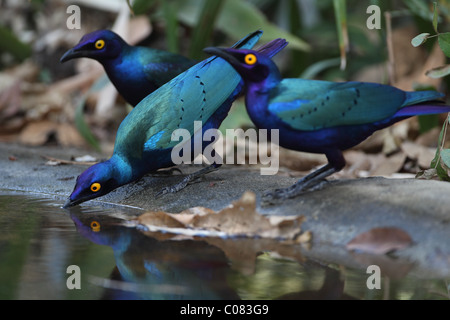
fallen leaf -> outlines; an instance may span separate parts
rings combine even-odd
[[[84,165],[91,166],[97,163],[98,162],[90,162],[86,161],[84,162],[68,160],[63,159],[59,159],[44,155],[41,156],[41,157],[47,160],[48,160],[46,164],[48,165],[52,165],[71,164],[79,164]]]
[[[164,227],[169,229],[172,228],[184,228],[187,226],[186,225],[170,215],[164,212],[159,211],[157,212],[149,212],[142,215],[138,218],[140,223],[147,226]]]
[[[424,133],[417,137],[414,142],[417,144],[428,147],[435,148],[436,150],[441,130],[441,128],[440,127],[436,127]]]
[[[435,168],[431,168],[431,169],[424,170],[417,173],[416,178],[419,179],[429,180],[434,179],[440,180],[437,174],[437,170]]]
[[[56,123],[49,121],[39,121],[37,122],[32,122],[27,125],[22,131],[19,137],[19,142],[28,145],[35,146],[39,146],[45,144],[48,140],[51,134],[54,134],[56,131],[58,126]]]
[[[13,83],[10,87],[0,92],[0,120],[6,119],[11,117],[15,115],[20,111],[21,97],[22,92],[21,91],[21,82],[22,81],[18,80]]]
[[[98,160],[94,157],[90,155],[85,155],[80,157],[76,157],[75,156],[74,161],[79,162],[97,162]]]
[[[256,210],[256,197],[254,193],[250,192],[246,192],[241,198],[230,206],[218,212],[202,207],[189,209],[178,214],[173,214],[161,212],[149,212],[142,215],[137,218],[137,223],[141,225],[149,231],[167,232],[189,236],[217,237],[222,238],[238,237],[241,238],[263,238],[272,239],[289,240],[297,242],[302,241],[308,242],[311,238],[311,234],[301,237],[301,225],[304,220],[304,216],[285,216],[269,217],[259,214]],[[168,221],[166,225],[160,221]],[[167,220],[164,220],[163,216],[167,216]],[[174,224],[174,220],[178,222]]]
[[[327,160],[325,156],[321,154],[317,154],[301,152],[290,150],[283,148],[279,148],[279,166],[288,168],[292,170],[299,171],[308,171],[318,166],[326,164]]]
[[[254,274],[256,266],[256,258],[263,252],[269,252],[278,256],[295,261],[304,262],[305,260],[301,252],[304,247],[302,243],[302,246],[283,243],[273,239],[256,239],[246,238],[232,239],[210,238],[206,238],[204,241],[222,250],[229,260],[232,269],[237,270],[243,274],[248,275]],[[310,235],[307,231],[303,233]]]
[[[80,147],[87,147],[87,143],[82,137],[78,130],[77,131],[76,127],[70,124],[59,124],[57,128],[56,137],[57,140],[59,144],[63,146]],[[92,161],[90,162],[95,162],[96,160]]]
[[[360,234],[347,243],[346,248],[349,250],[354,250],[376,254],[385,254],[391,251],[402,249],[412,244],[412,240],[408,233],[396,227],[381,227],[377,228],[374,228],[366,232]]]
[[[420,145],[409,141],[405,141],[401,146],[401,148],[406,155],[410,158],[418,161],[419,166],[422,168],[429,168],[432,160],[433,160],[436,152],[436,148],[431,148]]]
[[[383,176],[388,177],[395,173],[399,172],[405,162],[406,158],[406,156],[403,152],[399,152],[389,157],[386,157],[384,161],[376,168],[371,172],[371,175],[376,176]]]
[[[60,163],[62,162],[52,160],[48,160],[45,164],[45,165],[50,166],[56,166],[61,165],[66,163]]]

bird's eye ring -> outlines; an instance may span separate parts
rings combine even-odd
[[[252,65],[256,63],[257,61],[257,59],[255,55],[253,54],[247,54],[244,59],[245,63],[248,65]]]
[[[95,48],[99,50],[104,48],[105,44],[105,41],[101,39],[99,41],[98,39],[95,43]]]
[[[93,192],[98,192],[101,188],[101,187],[100,183],[94,183],[90,186],[90,190]]]
[[[90,225],[91,228],[93,232],[99,232],[100,230],[100,223],[99,223],[96,221],[92,221]]]

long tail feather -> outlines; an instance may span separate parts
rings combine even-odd
[[[260,38],[262,36],[263,32],[262,30],[258,30],[249,34],[245,37],[240,40],[233,45],[232,48],[240,49],[243,48],[252,48],[257,42]]]
[[[450,112],[450,107],[449,105],[441,104],[433,104],[429,103],[431,104],[419,104],[407,106],[401,109],[396,113],[394,117],[406,117],[419,115],[438,114],[448,112]]]
[[[403,106],[406,106],[418,104],[435,100],[439,100],[446,96],[442,93],[434,91],[414,91],[412,92],[406,92],[406,98],[404,103]]]
[[[267,43],[260,47],[257,51],[271,58],[274,56],[284,48],[287,46],[288,42],[284,39],[278,38]]]

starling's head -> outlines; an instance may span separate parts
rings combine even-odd
[[[222,48],[210,47],[203,50],[209,54],[219,56],[228,62],[241,76],[247,82],[259,83],[265,80],[274,72],[278,75],[278,69],[271,59],[266,55],[257,51],[253,50],[242,49]]]
[[[63,207],[66,208],[77,205],[81,203],[104,195],[110,192],[119,186],[119,185],[114,174],[114,166],[109,160],[104,162],[93,165],[83,172],[77,179],[75,187],[69,198]]]
[[[82,57],[91,58],[100,61],[108,59],[113,59],[119,56],[123,48],[126,44],[124,40],[118,35],[112,31],[108,30],[98,30],[83,36],[78,44],[68,51],[61,57],[60,62],[65,62],[72,59]]]

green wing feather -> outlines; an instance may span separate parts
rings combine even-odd
[[[297,79],[285,79],[275,88],[271,92],[271,97],[269,101],[269,111],[275,114],[292,127],[298,130],[315,130],[323,128],[346,125],[355,125],[379,121],[392,116],[404,105],[406,98],[406,93],[399,89],[389,86],[374,83],[352,82],[338,83],[332,82]]]
[[[171,148],[178,144],[178,141],[171,141],[172,131],[181,128],[188,130],[192,136],[194,132],[194,121],[202,121],[204,124],[233,92],[241,80],[241,78],[234,68],[222,59],[217,57],[211,57],[194,66],[176,77],[143,99],[127,116],[122,122],[118,130],[115,143],[114,154],[121,154],[126,157],[141,158],[144,151]],[[249,36],[243,44],[241,48],[252,48],[263,33],[259,31]]]

